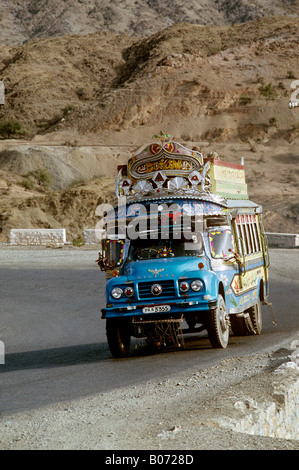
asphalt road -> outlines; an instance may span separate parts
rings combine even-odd
[[[96,253],[91,251],[68,251],[0,250],[0,300],[1,316],[0,339],[5,345],[5,364],[0,365],[0,412],[2,416],[108,391],[121,386],[132,385],[153,380],[160,380],[187,370],[197,370],[211,367],[226,358],[251,355],[255,353],[276,350],[286,341],[299,338],[299,250],[271,250],[270,289],[278,325],[273,326],[269,307],[263,307],[263,332],[261,336],[231,337],[228,348],[224,350],[212,349],[205,333],[187,337],[184,350],[176,350],[150,355],[145,347],[139,346],[128,359],[112,359],[105,337],[105,322],[101,318],[100,310],[105,303],[104,296],[105,276],[94,263]]]

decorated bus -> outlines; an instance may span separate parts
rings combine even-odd
[[[244,164],[232,164],[221,160],[213,153],[204,158],[198,148],[188,149],[161,132],[157,142],[147,146],[138,154],[131,157],[127,165],[120,167],[116,183],[117,202],[104,215],[102,222],[104,233],[98,264],[106,273],[106,304],[102,311],[102,317],[106,322],[107,339],[112,355],[116,357],[124,357],[130,354],[131,338],[143,338],[151,347],[162,348],[169,346],[184,346],[184,335],[206,330],[212,347],[227,348],[230,335],[262,334],[262,303],[269,303],[269,280],[268,276],[269,258],[267,241],[262,222],[262,207],[249,199],[245,177]]]

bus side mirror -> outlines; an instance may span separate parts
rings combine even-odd
[[[104,271],[118,271],[124,261],[126,255],[125,250],[126,241],[121,239],[111,239],[107,238],[102,240],[101,251],[99,252],[99,256],[97,262],[101,270]]]

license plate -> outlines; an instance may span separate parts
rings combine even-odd
[[[142,309],[143,313],[154,313],[169,312],[171,309],[172,308],[168,305],[161,305],[163,306],[145,307]]]

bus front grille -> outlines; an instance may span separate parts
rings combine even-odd
[[[174,281],[172,280],[161,281],[157,280],[156,282],[154,281],[146,282],[142,282],[138,284],[139,297],[140,299],[151,298],[151,299],[155,298],[157,299],[169,297],[174,297],[175,295],[175,290]],[[158,295],[154,295],[151,291],[151,289],[154,284],[159,284],[162,288],[162,292]]]

